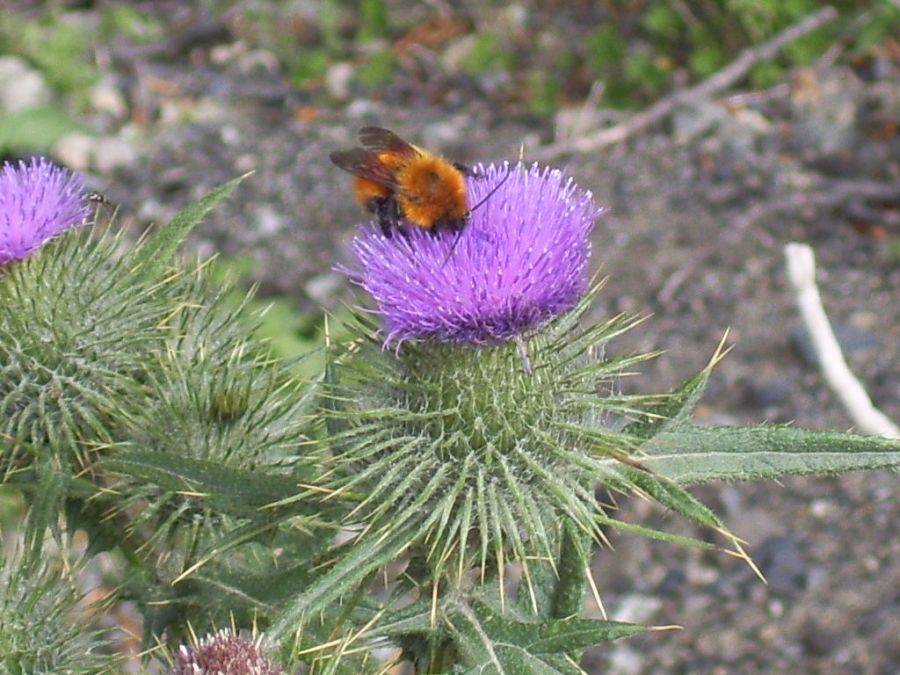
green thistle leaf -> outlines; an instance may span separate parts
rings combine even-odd
[[[164,226],[143,246],[135,257],[135,269],[147,279],[154,280],[161,276],[165,269],[172,264],[172,259],[177,249],[189,233],[219,202],[230,194],[252,171],[221,185],[186,207]]]
[[[734,427],[703,427],[685,425],[674,431],[659,434],[644,446],[647,456],[641,460],[646,466],[680,484],[687,485],[717,480],[745,480],[770,479],[785,476],[900,467],[900,442],[883,438],[824,431],[813,431],[784,426]]]
[[[646,630],[643,626],[619,622],[582,619],[575,617],[554,620],[536,619],[521,615],[509,607],[500,607],[486,594],[471,603],[456,602],[445,609],[443,618],[453,639],[453,643],[459,656],[459,664],[453,672],[474,673],[517,674],[582,673],[577,660],[568,655],[581,653],[584,649],[597,643],[634,635]]]
[[[237,516],[249,517],[258,516],[261,510],[271,506],[297,489],[296,480],[288,476],[278,475],[228,466],[216,461],[142,451],[123,451],[110,458],[98,462],[96,466],[98,470],[127,475],[147,483],[152,483],[172,493],[187,493],[207,502],[209,506],[217,512]]]

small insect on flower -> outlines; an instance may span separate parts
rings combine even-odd
[[[363,208],[375,216],[384,235],[388,237],[405,222],[437,235],[445,231],[460,233],[468,223],[471,212],[489,198],[493,191],[471,210],[468,205],[466,178],[476,175],[467,167],[447,160],[409,143],[387,129],[376,127],[363,127],[358,134],[362,147],[330,153],[330,159],[334,164],[355,176],[354,186],[356,197]]]

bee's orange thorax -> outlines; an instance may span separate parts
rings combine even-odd
[[[429,154],[421,154],[399,165],[395,175],[398,186],[397,201],[406,219],[417,226],[429,229],[439,222],[462,221],[468,213],[467,192],[465,178],[459,170],[447,161],[437,156]]]

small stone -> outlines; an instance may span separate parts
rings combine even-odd
[[[117,136],[97,139],[94,149],[94,165],[100,173],[107,174],[118,168],[131,166],[135,164],[138,158],[138,154],[134,147],[127,141]]]
[[[441,56],[441,64],[446,71],[452,73],[458,73],[462,70],[467,60],[477,44],[478,36],[473,33],[469,33],[455,40],[446,47]]]
[[[127,105],[124,97],[117,87],[111,82],[107,80],[103,80],[95,85],[89,92],[89,98],[91,106],[99,112],[108,114],[116,118],[123,118],[127,112]]]
[[[309,298],[318,304],[327,306],[332,305],[334,300],[345,285],[343,277],[336,273],[328,272],[311,277],[304,286],[304,290]]]
[[[53,146],[52,153],[62,164],[76,171],[85,171],[91,168],[95,139],[89,135],[79,132],[72,132],[59,138]]]
[[[614,610],[610,618],[616,621],[620,621],[632,623],[647,623],[662,605],[662,601],[655,597],[639,594],[627,594],[622,597],[618,605]]]
[[[13,56],[0,57],[0,113],[11,113],[48,104],[53,97],[50,89],[39,72],[31,68],[23,59]]]
[[[611,652],[609,656],[609,669],[607,672],[613,675],[638,675],[643,672],[644,660],[640,653],[630,647],[617,645]]]
[[[356,120],[370,119],[375,120],[379,119],[383,112],[383,108],[370,99],[356,99],[346,106],[346,114],[349,119]]]
[[[783,405],[792,399],[792,382],[786,378],[762,378],[760,379],[750,379],[745,382],[745,399],[748,404],[758,409],[764,409]]]
[[[810,505],[810,514],[816,518],[827,518],[837,513],[838,509],[837,505],[831,499],[814,499]]]
[[[268,204],[263,204],[255,209],[255,222],[257,231],[261,234],[267,236],[273,235],[283,230],[286,222],[284,215],[278,212]]]
[[[351,94],[351,87],[356,71],[352,64],[345,62],[340,62],[331,66],[327,71],[325,77],[325,85],[326,89],[331,96],[340,100],[345,100],[349,98]]]
[[[681,594],[685,589],[687,580],[684,571],[679,568],[674,568],[667,571],[665,576],[658,586],[657,590],[660,595],[667,596],[676,596]]]
[[[797,540],[790,536],[776,536],[768,539],[761,544],[753,554],[753,558],[768,581],[769,587],[773,593],[783,595],[793,595],[803,590],[807,584],[807,565]]]

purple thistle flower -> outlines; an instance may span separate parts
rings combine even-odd
[[[558,170],[518,165],[512,168],[491,165],[468,180],[469,205],[477,204],[511,171],[509,179],[475,211],[451,253],[457,234],[449,231],[436,237],[419,228],[407,227],[405,233],[386,238],[376,226],[363,226],[352,244],[357,266],[343,270],[373,297],[386,325],[384,346],[412,339],[426,339],[473,344],[499,343],[544,323],[573,307],[586,291],[585,269],[590,252],[589,234],[595,219],[603,210],[596,207],[590,193],[579,189]]]
[[[64,230],[84,223],[91,212],[84,194],[83,178],[40,158],[27,163],[20,161],[17,166],[7,162],[0,169],[0,267],[10,262],[23,259]]]
[[[259,645],[255,642],[241,638],[224,629],[216,633],[206,636],[195,646],[180,646],[175,656],[176,664],[170,675],[283,675],[283,670],[260,653]]]

